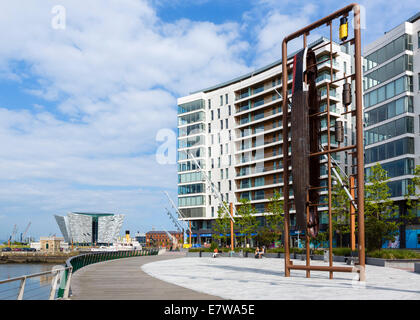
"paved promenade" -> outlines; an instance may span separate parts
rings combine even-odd
[[[370,299],[411,300],[420,300],[420,274],[403,270],[366,265],[367,282],[365,287],[361,287],[359,281],[352,281],[359,276],[355,273],[334,273],[334,279],[330,280],[328,272],[321,272],[311,271],[311,279],[305,278],[306,271],[292,270],[289,278],[284,278],[284,259],[274,258],[255,259],[251,258],[230,258],[226,257],[212,258],[203,258],[186,257],[169,261],[160,261],[143,265],[142,269],[152,276],[168,282],[207,294],[219,296],[225,299],[233,299],[256,300],[261,299],[272,300],[293,299],[291,300],[312,299],[341,299],[364,300]],[[321,261],[312,261],[311,264],[322,265],[328,265]],[[294,260],[294,264],[305,264],[305,261]],[[345,264],[335,262],[334,265],[340,266]]]
[[[103,300],[170,300],[213,300],[220,299],[219,297],[199,292],[157,279],[142,271],[141,266],[147,264],[164,260],[169,264],[175,259],[183,256],[186,254],[174,253],[164,253],[166,254],[155,256],[145,256],[119,259],[90,265],[80,269],[73,275],[71,284],[72,292],[71,300],[94,300],[98,299]]]

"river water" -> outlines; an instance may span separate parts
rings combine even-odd
[[[19,264],[10,263],[6,264],[0,264],[0,280],[4,280],[26,275],[27,275],[49,271],[57,264],[27,263],[21,263]],[[27,279],[26,282],[24,294],[24,300],[44,300],[48,299],[52,281],[52,277],[48,275],[40,276],[31,279]],[[4,284],[0,284],[0,300],[15,300],[19,291],[20,281],[16,281]]]

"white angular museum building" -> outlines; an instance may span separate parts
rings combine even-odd
[[[121,229],[124,217],[122,214],[104,213],[71,212],[64,216],[54,215],[61,232],[66,242],[70,243],[99,244],[108,244],[116,241]]]

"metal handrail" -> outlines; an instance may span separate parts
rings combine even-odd
[[[67,299],[70,295],[71,290],[70,286],[72,274],[85,266],[95,263],[122,258],[149,255],[157,255],[159,250],[156,248],[151,248],[149,249],[116,251],[105,251],[91,252],[75,256],[72,257],[66,260],[65,265],[58,269],[27,275],[12,278],[4,280],[0,280],[0,285],[8,283],[20,281],[19,290],[16,299],[19,300],[23,300],[24,296],[26,281],[28,279],[48,275],[53,275],[49,296],[49,300],[60,299]]]

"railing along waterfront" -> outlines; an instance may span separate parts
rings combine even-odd
[[[74,272],[88,265],[100,262],[131,257],[151,255],[157,255],[159,251],[157,248],[150,248],[139,250],[115,251],[90,252],[72,257],[67,260],[65,266],[61,265],[54,266],[50,271],[27,275],[4,280],[0,280],[0,300],[45,300],[66,299],[70,296],[71,288],[71,278]],[[39,278],[39,285],[32,281]]]

